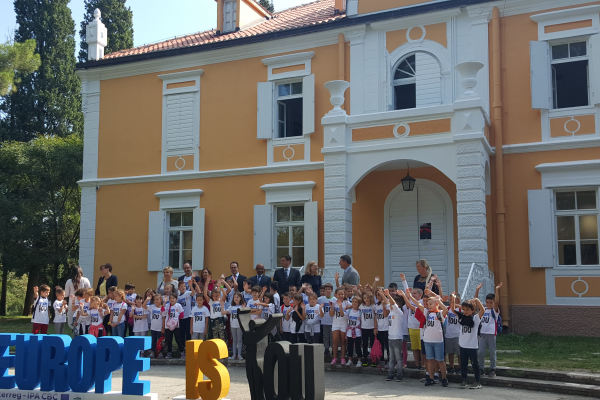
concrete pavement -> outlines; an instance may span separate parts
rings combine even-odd
[[[424,387],[418,379],[404,378],[403,382],[385,382],[383,378],[377,375],[346,374],[326,371],[325,376],[326,400],[398,399],[411,400],[469,399],[486,400],[499,399],[540,400],[582,400],[586,397],[522,390],[492,387],[485,387],[479,390],[459,389],[457,384],[452,384],[447,389],[437,385],[430,387]],[[163,366],[153,365],[151,370],[140,374],[140,379],[151,380],[151,391],[159,393],[159,400],[170,400],[176,396],[185,394],[185,367],[176,365]],[[231,388],[227,398],[233,400],[250,400],[250,396],[244,368],[230,366]],[[121,371],[113,374],[113,388],[121,388]]]

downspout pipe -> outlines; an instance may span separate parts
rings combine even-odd
[[[499,278],[504,284],[500,291],[500,310],[503,321],[509,324],[510,320],[508,309],[507,278],[506,237],[505,216],[506,212],[505,205],[504,180],[503,146],[503,126],[502,77],[502,67],[500,13],[498,7],[494,7],[492,13],[492,58],[493,80],[493,124],[495,152],[496,207],[497,241],[498,265]]]

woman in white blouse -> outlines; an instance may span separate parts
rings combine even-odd
[[[72,325],[73,319],[72,304],[71,295],[74,295],[78,289],[82,289],[91,288],[90,282],[87,278],[83,276],[83,272],[80,266],[77,266],[73,268],[71,279],[67,280],[65,287],[65,298],[68,299],[68,309],[67,316],[69,327],[73,326]]]

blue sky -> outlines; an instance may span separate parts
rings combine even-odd
[[[212,0],[127,0],[127,4],[133,10],[134,40],[134,45],[138,46],[159,41],[177,36],[208,30],[216,26],[216,2]],[[0,0],[0,41],[4,42],[12,31],[16,28],[16,23],[12,0]],[[79,44],[79,36],[78,32],[84,11],[84,0],[71,0],[70,5],[77,30],[76,39]],[[313,1],[311,0],[275,0],[274,4],[277,11]]]

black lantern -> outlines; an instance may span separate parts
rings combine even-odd
[[[415,179],[409,175],[410,168],[408,166],[407,176],[400,180],[402,184],[404,192],[405,191],[413,191],[416,180],[417,179]]]

